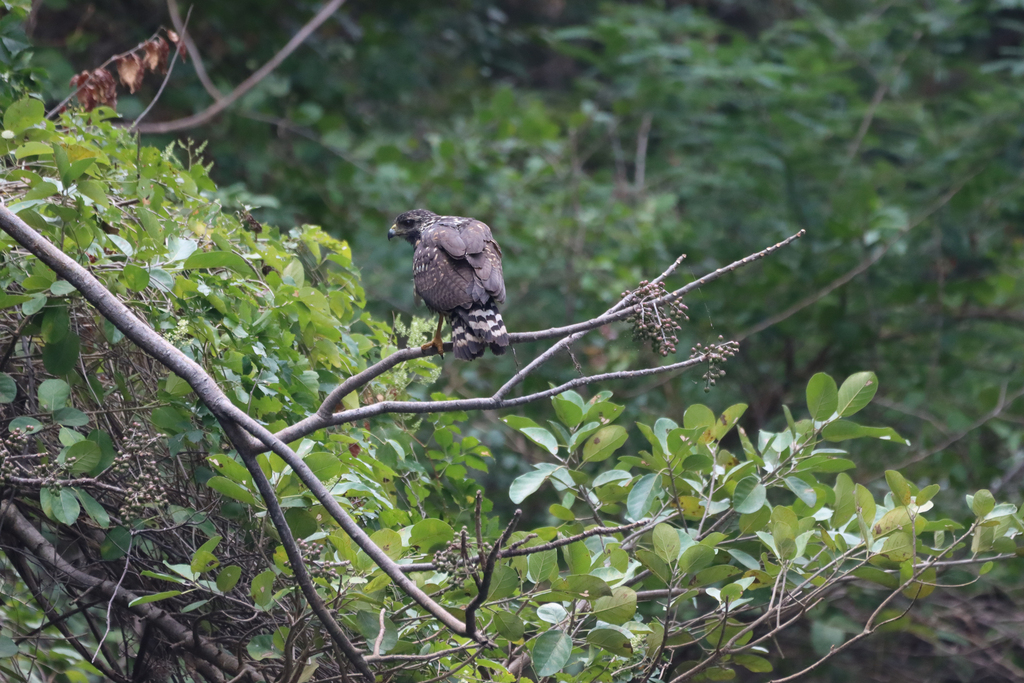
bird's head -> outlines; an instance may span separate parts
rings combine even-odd
[[[388,231],[388,239],[395,237],[401,237],[414,244],[419,237],[422,230],[427,227],[437,219],[437,215],[425,209],[414,209],[401,214],[395,220],[395,222]]]

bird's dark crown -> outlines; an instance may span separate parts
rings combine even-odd
[[[388,237],[400,237],[404,238],[411,243],[415,243],[423,229],[427,227],[439,217],[429,210],[423,209],[414,209],[401,214],[395,219],[395,223],[388,232]]]

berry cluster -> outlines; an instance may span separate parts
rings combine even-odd
[[[437,571],[446,573],[454,577],[461,574],[468,577],[472,566],[468,567],[462,563],[462,543],[460,538],[456,538],[434,555],[434,563]],[[471,558],[475,557],[479,554],[475,543],[467,542],[466,555]],[[489,543],[483,543],[483,555],[488,555],[494,547]],[[463,531],[467,531],[464,526]]]
[[[638,341],[650,341],[653,350],[663,356],[675,353],[678,340],[676,332],[681,329],[680,321],[688,321],[687,308],[681,301],[676,300],[658,303],[660,299],[668,294],[662,283],[651,283],[645,280],[639,283],[639,287],[633,293],[635,302],[632,307],[632,315],[626,320],[633,325],[633,338]],[[623,292],[623,298],[629,296],[631,292]]]
[[[5,440],[0,439],[0,485],[4,484],[12,477],[17,475],[19,470],[15,463],[15,453],[23,451],[28,441],[28,434],[19,428],[15,428],[7,437]]]
[[[111,467],[112,474],[127,477],[132,483],[129,492],[122,504],[120,512],[123,519],[137,519],[145,517],[147,508],[159,508],[165,506],[168,502],[167,492],[157,465],[158,454],[156,446],[161,437],[150,436],[141,423],[133,420],[125,434],[121,450]]]
[[[332,562],[327,559],[324,546],[319,543],[311,542],[304,539],[296,539],[297,544],[302,554],[310,576],[315,579],[322,579],[330,583],[334,583],[340,581],[340,574],[337,568],[351,564],[347,561]]]
[[[732,341],[724,342],[721,334],[718,338],[719,343],[705,346],[698,342],[691,349],[690,358],[696,358],[700,356],[706,356],[708,363],[708,369],[702,377],[705,383],[704,392],[709,392],[711,387],[715,385],[717,379],[723,377],[726,373],[720,366],[729,358],[735,356],[739,348],[738,342]]]

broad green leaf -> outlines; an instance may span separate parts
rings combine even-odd
[[[624,657],[631,657],[633,654],[633,649],[631,643],[631,639],[620,631],[608,628],[595,628],[587,634],[586,642],[591,645],[608,651],[614,654]]]
[[[995,500],[991,492],[986,489],[982,489],[975,493],[970,503],[973,512],[979,518],[983,518],[991,512],[995,506]]]
[[[13,402],[17,395],[17,386],[15,381],[8,373],[0,373],[0,404],[5,404]]]
[[[221,570],[218,575],[216,581],[217,588],[223,593],[231,591],[239,581],[241,574],[241,568],[236,565],[231,565]]]
[[[133,607],[158,601],[181,595],[183,591],[174,590],[170,590],[137,598],[129,603],[129,607]]]
[[[517,641],[522,638],[525,632],[525,627],[521,619],[515,613],[504,610],[494,612],[494,626],[499,635],[511,641]]]
[[[817,494],[811,486],[798,477],[793,476],[784,478],[785,485],[806,505],[810,508],[814,507],[817,501]]]
[[[912,495],[910,487],[903,476],[898,471],[892,470],[885,470],[885,479],[891,490],[895,501],[897,505],[904,506],[911,502]]]
[[[825,373],[817,373],[810,378],[806,390],[806,401],[812,419],[821,422],[832,416],[838,408],[838,390],[834,379]]]
[[[521,475],[514,480],[510,487],[509,493],[509,497],[512,503],[516,504],[520,503],[533,493],[537,491],[540,487],[551,475],[552,470],[535,470]]]
[[[552,589],[562,593],[568,593],[578,598],[592,600],[599,597],[612,596],[612,591],[607,582],[596,576],[585,574],[573,574],[556,580],[552,584]]]
[[[417,545],[424,551],[429,551],[451,541],[455,535],[451,526],[438,519],[424,519],[414,524],[410,537],[410,545]]]
[[[633,619],[636,611],[637,600],[636,593],[630,588],[623,585],[613,589],[611,596],[601,597],[593,602],[593,616],[598,619],[612,624],[621,625]]]
[[[587,442],[583,448],[583,462],[599,462],[605,460],[624,444],[628,437],[628,433],[623,427],[616,425],[609,425],[598,430]]]
[[[127,287],[132,290],[138,292],[142,291],[148,287],[150,278],[149,271],[130,263],[125,265],[122,273],[122,277]]]
[[[557,551],[553,549],[534,553],[528,556],[527,565],[527,578],[534,583],[540,583],[548,580],[552,577],[552,573],[557,571],[558,566],[557,557]]]
[[[844,473],[840,473],[837,477],[834,489],[835,494],[834,511],[831,520],[832,528],[837,529],[841,528],[849,519],[855,515],[857,504],[854,495],[854,485],[850,477]]]
[[[99,464],[101,457],[101,450],[99,444],[93,441],[84,439],[68,447],[65,456],[65,462],[72,462],[71,469],[72,474],[76,475],[90,472]]]
[[[631,518],[637,520],[645,516],[661,491],[660,474],[652,473],[643,476],[633,487],[630,491],[627,500],[627,511]]]
[[[52,518],[56,521],[69,525],[73,525],[81,513],[81,506],[73,488],[62,488],[57,495],[54,495],[52,501]]]
[[[66,375],[74,369],[79,359],[81,342],[78,333],[69,333],[60,340],[48,343],[43,348],[42,357],[44,366],[49,373],[56,375]]]
[[[577,427],[583,419],[586,408],[582,399],[576,392],[570,390],[552,398],[552,403],[559,420],[569,429],[573,429]]]
[[[273,596],[272,589],[275,577],[274,572],[268,568],[256,576],[251,583],[250,594],[256,604],[260,607],[264,609],[270,606]]]
[[[708,566],[714,561],[715,555],[715,550],[705,545],[696,544],[684,550],[679,560],[678,566],[679,572],[686,575],[695,574]]]
[[[736,511],[742,514],[751,514],[761,509],[766,501],[766,489],[757,476],[750,475],[737,482],[733,497],[733,506]]]
[[[37,393],[39,404],[41,409],[47,412],[53,412],[65,406],[70,396],[70,387],[65,381],[58,379],[47,379],[40,383]]]
[[[841,417],[849,417],[864,408],[872,399],[877,391],[879,381],[873,372],[860,372],[848,377],[839,388],[837,397],[838,405],[838,411]]]
[[[679,535],[675,528],[665,523],[659,523],[655,527],[652,533],[652,539],[655,553],[663,560],[668,563],[673,563],[677,560],[681,547]]]
[[[101,528],[105,529],[109,527],[110,522],[109,515],[100,503],[87,492],[81,489],[75,488],[73,490],[78,497],[86,514]]]
[[[558,444],[554,435],[549,431],[541,427],[525,427],[517,429],[529,439],[539,446],[543,448],[553,455],[558,453]]]
[[[568,662],[572,649],[572,640],[568,635],[557,629],[553,629],[542,634],[537,638],[533,650],[533,665],[538,676],[551,676],[561,671]]]
[[[236,483],[224,477],[218,476],[214,476],[207,481],[207,485],[211,488],[226,496],[250,505],[256,505],[256,500],[251,492],[243,488]]]
[[[3,122],[4,129],[19,134],[31,127],[43,121],[45,113],[44,103],[38,99],[27,97],[10,104],[4,113]]]
[[[254,270],[247,260],[233,252],[219,251],[196,251],[186,259],[182,267],[188,269],[228,268],[245,277],[250,277],[254,275]]]
[[[636,558],[659,579],[666,584],[670,582],[672,578],[672,572],[666,561],[653,552],[642,549],[636,551]]]

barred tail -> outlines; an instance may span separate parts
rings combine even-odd
[[[488,346],[495,355],[503,355],[509,343],[508,335],[502,318],[492,301],[469,309],[457,308],[448,315],[453,332],[452,338],[455,358],[468,361],[480,357]]]

